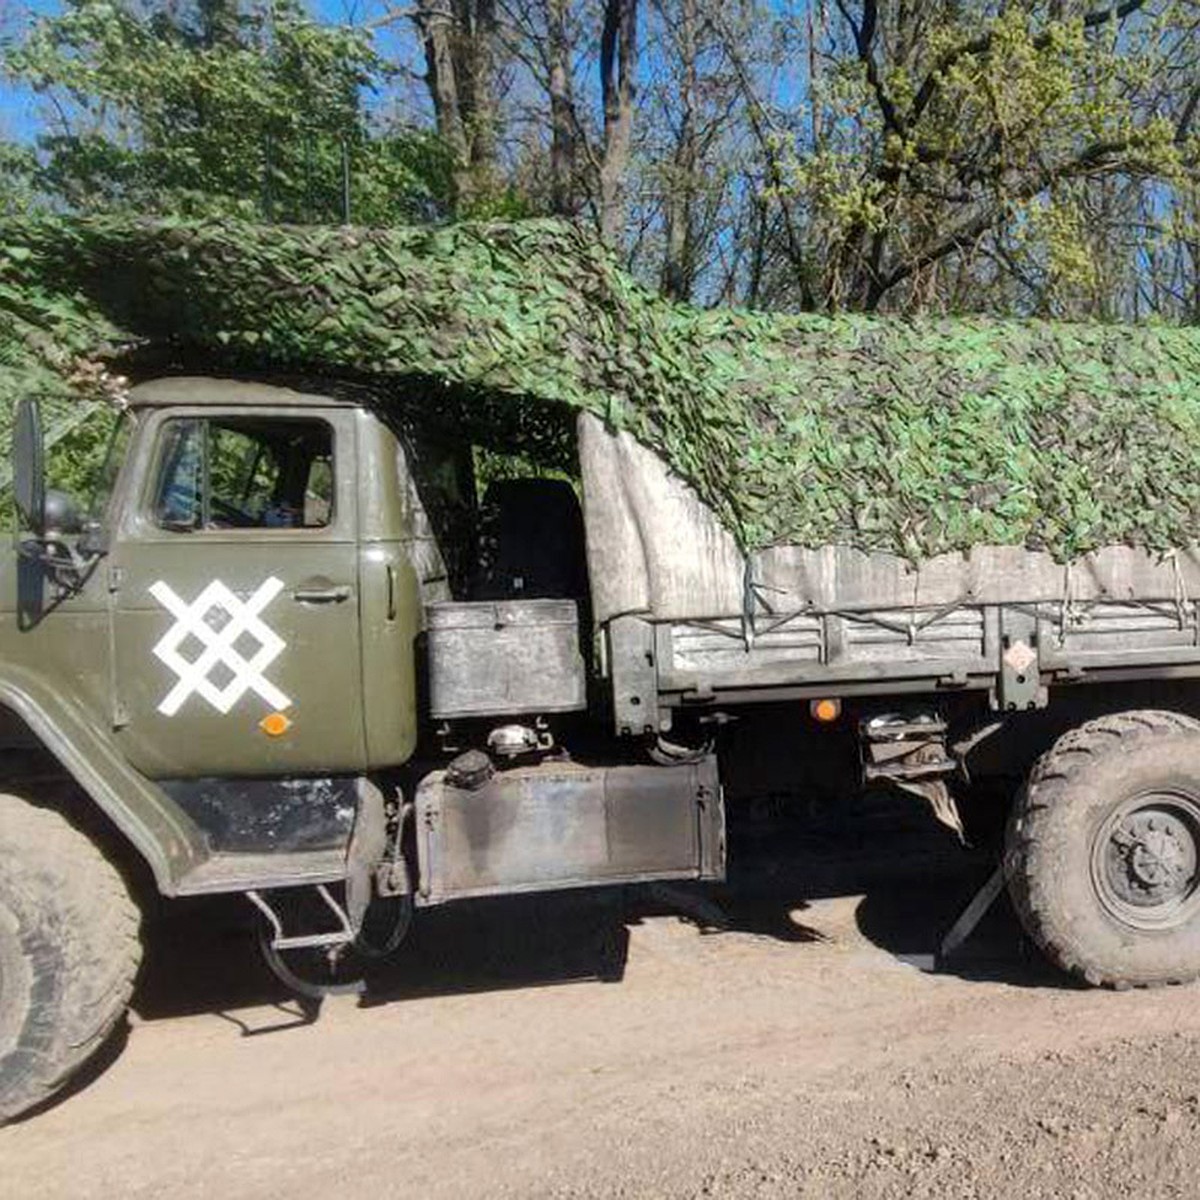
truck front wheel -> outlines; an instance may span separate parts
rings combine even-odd
[[[127,1009],[140,956],[139,915],[121,876],[98,847],[56,812],[36,807],[17,796],[0,795],[0,1125],[39,1104],[58,1091],[103,1043]]]
[[[1006,872],[1010,894],[1027,932],[1053,962],[1093,984],[1122,987],[1183,982],[1200,976],[1200,723],[1176,713],[1136,711],[1096,719],[1065,735],[1036,765],[1011,817],[1006,848]]]

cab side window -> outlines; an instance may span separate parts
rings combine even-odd
[[[332,430],[325,420],[224,416],[211,418],[179,418],[165,423],[153,512],[159,527],[181,533],[209,529],[317,529],[327,527],[333,518],[334,475]]]

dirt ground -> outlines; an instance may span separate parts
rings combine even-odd
[[[1020,1197],[1195,1196],[1200,1188],[1200,989],[1115,993],[1079,989],[1044,966],[1024,943],[1002,903],[956,960],[931,971],[930,950],[988,868],[930,828],[873,844],[838,831],[828,841],[749,838],[721,900],[729,927],[707,932],[679,912],[680,897],[645,892],[487,903],[424,914],[401,958],[370,999],[330,999],[311,1022],[280,993],[252,955],[238,900],[175,907],[148,931],[149,961],[126,1038],[70,1097],[0,1134],[0,1193],[7,1197],[325,1197],[337,1194],[416,1197]]]

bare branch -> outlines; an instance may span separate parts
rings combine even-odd
[[[419,15],[419,9],[405,8],[390,8],[380,15],[364,23],[362,27],[370,32],[403,21],[416,20]]]
[[[771,184],[782,197],[784,183],[776,152],[772,144],[770,121],[753,85],[735,40],[722,20],[714,22],[738,79],[739,87],[745,99],[748,120],[753,134],[762,152]],[[781,199],[780,206],[789,255],[800,286],[802,307],[810,310],[816,307],[807,275],[807,258],[800,235],[788,207]]]
[[[862,25],[856,26],[843,0],[836,0],[837,5],[853,34],[858,58],[864,67],[867,79],[874,94],[886,127],[894,132],[904,134],[904,124],[895,105],[883,85],[875,59],[873,46],[877,24],[877,9],[876,0],[864,0]]]

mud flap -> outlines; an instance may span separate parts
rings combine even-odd
[[[357,780],[358,801],[355,822],[347,848],[346,869],[346,911],[351,928],[356,934],[361,929],[365,915],[373,897],[375,872],[384,858],[387,850],[387,821],[384,795],[377,786],[365,778]]]

